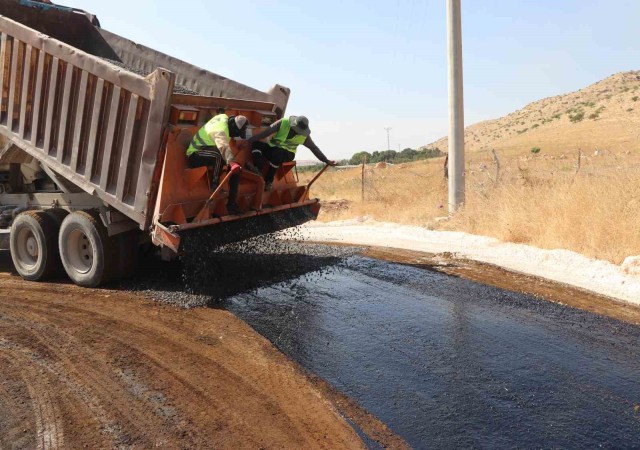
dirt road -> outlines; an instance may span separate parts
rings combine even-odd
[[[28,283],[8,273],[11,266],[7,253],[0,254],[0,448],[149,448],[153,447],[176,448],[283,448],[359,448],[363,446],[357,435],[324,394],[292,363],[246,325],[226,311],[213,309],[184,310],[146,301],[139,297],[115,291],[82,289],[66,284],[44,284]]]

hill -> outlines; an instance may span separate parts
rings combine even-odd
[[[466,152],[484,152],[494,149],[503,154],[510,155],[529,153],[533,147],[540,148],[544,153],[557,154],[576,151],[580,148],[586,151],[605,150],[618,152],[640,150],[640,71],[630,71],[616,74],[578,91],[537,101],[521,109],[501,118],[482,122],[467,127],[465,131]],[[445,137],[425,147],[437,147],[441,149],[448,149],[448,139]]]

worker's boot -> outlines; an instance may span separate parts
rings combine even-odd
[[[229,200],[227,204],[227,210],[229,215],[239,215],[244,214],[242,210],[236,202],[234,201]]]
[[[265,177],[265,191],[270,191],[273,183],[273,180],[275,176],[277,170],[278,169],[269,164],[269,168],[266,176]]]

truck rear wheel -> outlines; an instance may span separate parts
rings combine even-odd
[[[117,262],[115,246],[98,216],[85,211],[78,211],[70,214],[63,220],[59,235],[60,256],[67,275],[75,284],[85,287],[96,287],[110,280],[114,273],[114,267]]]
[[[20,213],[14,220],[11,228],[10,241],[11,256],[16,270],[21,277],[30,281],[40,281],[49,278],[55,274],[60,265],[58,246],[58,225],[51,217],[41,211],[30,211]]]

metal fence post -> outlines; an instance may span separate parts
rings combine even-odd
[[[365,171],[366,161],[367,159],[365,154],[363,157],[362,163],[361,184],[361,200],[364,204],[365,196]]]

